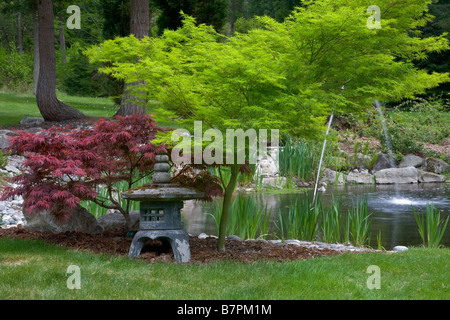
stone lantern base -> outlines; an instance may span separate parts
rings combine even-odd
[[[142,230],[137,232],[133,239],[129,252],[129,256],[132,260],[139,255],[146,241],[150,239],[153,240],[159,239],[168,240],[172,248],[176,262],[181,263],[185,263],[189,261],[191,256],[190,252],[189,237],[188,233],[183,230]]]

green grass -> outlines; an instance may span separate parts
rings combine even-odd
[[[18,125],[24,117],[42,117],[36,103],[36,99],[31,93],[22,93],[0,92],[0,127],[5,126]],[[56,94],[61,101],[83,112],[86,116],[97,117],[111,117],[117,112],[118,108],[110,98],[104,98],[82,97],[70,96],[60,92]],[[147,107],[147,113],[151,114],[160,103],[156,101],[149,101]],[[173,123],[158,122],[158,125],[165,128],[173,127]]]
[[[166,263],[148,264],[138,260],[130,260],[126,257],[117,257],[67,250],[38,241],[13,240],[2,238],[0,242],[0,299],[155,299],[159,300],[238,299],[387,299],[450,299],[448,262],[450,258],[450,249],[434,249],[412,248],[408,251],[394,254],[380,253],[348,254],[337,256],[282,263],[272,262],[262,262],[250,264],[223,262],[204,265],[196,264],[181,265]],[[79,266],[81,274],[81,290],[71,290],[67,289],[67,268],[71,265]],[[381,289],[367,289],[367,281],[371,274],[367,273],[367,269],[371,264],[380,267]]]
[[[42,117],[36,103],[36,98],[30,94],[4,93],[0,93],[0,126],[18,125],[24,117]],[[62,94],[58,94],[58,98],[65,103],[70,105],[78,109],[88,116],[97,117],[109,117],[114,115],[117,110],[112,100],[107,98],[99,98],[79,97],[69,96]]]

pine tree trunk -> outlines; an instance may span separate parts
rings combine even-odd
[[[76,109],[69,106],[58,100],[56,94],[56,64],[54,23],[53,4],[51,0],[38,0],[39,29],[39,75],[36,95],[37,99],[37,104],[41,114],[46,121],[58,121],[83,118],[84,114]]]
[[[23,45],[22,26],[22,15],[20,11],[17,15],[17,32],[18,46],[18,50],[19,54],[22,54],[23,52]]]
[[[65,23],[63,15],[59,15],[58,17],[59,23],[60,21],[59,30],[59,40],[61,56],[61,61],[64,65],[65,64],[67,63],[66,50],[65,30]]]
[[[148,36],[150,25],[150,17],[149,0],[131,0],[130,33],[138,39],[142,39],[146,36]],[[146,115],[145,101],[140,100],[129,93],[128,89],[133,86],[136,86],[146,82],[142,81],[125,84],[124,93],[120,108],[116,115],[124,116],[137,114],[142,115]]]
[[[37,93],[37,87],[39,75],[39,27],[38,10],[36,1],[33,1],[32,6],[32,10],[33,30],[33,34],[34,56],[34,60],[33,83],[33,93],[36,97]]]

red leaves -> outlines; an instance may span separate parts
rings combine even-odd
[[[154,138],[157,132],[163,130],[157,126],[150,116],[117,117],[115,122],[102,119],[96,123],[92,130],[70,131],[55,127],[36,134],[20,131],[17,137],[12,138],[12,145],[10,149],[13,154],[25,155],[26,159],[23,165],[26,171],[12,180],[20,186],[16,189],[6,188],[3,193],[1,199],[5,200],[11,197],[20,195],[24,197],[24,206],[28,212],[38,212],[44,210],[52,210],[56,215],[76,207],[81,200],[91,200],[97,198],[96,187],[100,185],[109,185],[121,180],[129,181],[138,173],[145,174],[153,169],[154,159],[157,152],[165,151],[165,146],[155,146],[150,143]]]

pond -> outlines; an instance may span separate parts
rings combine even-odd
[[[409,246],[420,246],[422,242],[412,210],[411,205],[419,212],[425,210],[427,203],[434,203],[441,213],[441,219],[446,219],[450,214],[450,184],[438,184],[429,183],[425,184],[385,185],[363,185],[330,186],[321,196],[325,211],[330,207],[332,197],[342,196],[342,210],[347,213],[347,208],[355,202],[357,197],[367,195],[369,211],[371,215],[371,239],[370,246],[376,247],[376,238],[380,230],[382,243],[385,249],[389,250],[398,245]],[[214,220],[211,215],[212,211],[212,204],[190,201],[185,204],[183,215],[188,232],[192,234],[199,234],[203,232],[209,234],[217,234]],[[277,214],[279,210],[283,212],[298,199],[311,196],[312,192],[308,193],[283,193],[279,194],[265,193],[255,193],[259,199],[272,210],[271,223],[273,229],[277,220]],[[440,244],[450,248],[450,222]]]

